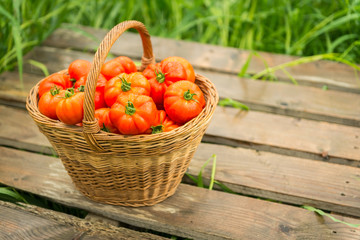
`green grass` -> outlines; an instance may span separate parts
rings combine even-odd
[[[78,24],[101,28],[109,29],[121,21],[132,19],[144,22],[151,35],[177,39],[182,39],[252,50],[280,53],[302,56],[308,56],[331,53],[341,53],[341,58],[351,62],[360,62],[359,38],[360,32],[360,2],[356,0],[301,0],[297,1],[279,0],[245,0],[241,1],[227,0],[222,1],[198,0],[156,0],[152,1],[138,0],[121,1],[109,0],[92,1],[88,0],[54,0],[50,1],[30,0],[1,0],[0,11],[0,72],[12,69],[17,63],[20,74],[22,71],[23,55],[33,47],[39,44],[57,28],[63,23]]]
[[[38,206],[44,208],[51,209],[56,211],[65,213],[73,215],[84,219],[87,214],[87,211],[80,209],[65,206],[61,204],[56,203],[47,199],[33,194],[10,187],[0,184],[0,200],[5,201],[12,202],[14,203],[21,202],[29,204]]]

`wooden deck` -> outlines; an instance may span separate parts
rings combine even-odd
[[[196,72],[205,75],[215,83],[221,98],[231,98],[246,104],[252,109],[248,112],[229,107],[218,107],[188,170],[189,174],[196,176],[207,159],[216,153],[217,159],[215,179],[239,194],[223,193],[219,187],[212,191],[197,187],[186,176],[174,196],[152,207],[130,208],[95,203],[82,195],[74,186],[47,139],[39,131],[25,109],[25,99],[30,88],[43,77],[42,72],[26,61],[30,59],[44,63],[51,73],[64,69],[75,59],[91,60],[99,42],[69,30],[59,28],[42,45],[32,50],[26,57],[24,71],[24,89],[20,89],[17,72],[6,72],[0,75],[0,183],[50,199],[58,203],[86,210],[93,214],[113,220],[122,226],[105,225],[31,206],[20,207],[0,201],[0,239],[34,239],[37,235],[41,239],[163,239],[164,234],[196,239],[360,239],[360,229],[337,222],[300,207],[309,205],[331,213],[337,219],[354,224],[360,224],[360,81],[352,68],[338,63],[324,61],[300,65],[286,70],[298,81],[299,86],[293,85],[287,75],[282,72],[275,73],[279,81],[273,82],[240,78],[237,75],[251,52],[235,49],[152,37],[155,56],[160,59],[173,55],[185,57],[193,64]],[[112,48],[111,53],[115,55],[126,55],[137,61],[142,55],[141,41],[137,34],[126,32]],[[265,53],[259,53],[261,58],[253,56],[247,72],[254,74],[264,69],[264,61],[273,66],[296,59],[295,57]],[[107,31],[83,27],[84,31],[91,33],[100,41]],[[203,174],[206,184],[210,179],[212,164],[208,164]],[[325,84],[329,90],[321,90]],[[143,232],[150,229],[153,233]]]

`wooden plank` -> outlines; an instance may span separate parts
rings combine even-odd
[[[73,228],[53,221],[48,220],[20,210],[16,210],[2,206],[0,206],[0,239],[6,240],[29,239],[73,239],[79,232]]]
[[[203,140],[237,147],[238,146],[274,152],[287,155],[314,159],[360,167],[360,135],[359,128],[329,123],[296,118],[252,111],[246,112],[232,108],[224,107],[218,107],[208,128],[205,136]]]
[[[153,45],[154,53],[158,60],[174,55],[185,57],[197,68],[209,69],[217,71],[238,74],[249,57],[251,51],[242,50],[233,48],[202,44],[193,42],[176,40],[157,37],[152,37],[151,40]],[[315,86],[319,88],[325,85],[334,90],[343,90],[349,92],[360,93],[360,82],[353,68],[343,64],[330,61],[320,61],[313,63],[308,63],[285,69],[301,84]],[[42,43],[46,46],[62,48],[70,48],[80,50],[94,51],[99,46],[99,42],[103,39],[108,30],[93,29],[92,27],[79,27],[94,36],[98,41],[85,37],[82,33],[72,31],[67,28],[62,29],[58,29],[47,39]],[[118,55],[126,55],[136,58],[140,58],[142,54],[142,48],[139,36],[135,33],[126,32],[120,38],[112,47],[111,53]],[[260,57],[252,56],[248,69],[248,73],[253,74],[257,73],[265,69],[265,61],[269,67],[299,59],[297,57],[279,54],[274,54],[263,52],[258,52]],[[277,71],[275,74],[280,80],[289,81],[288,75],[281,71]]]
[[[204,239],[249,239],[253,238],[264,239],[270,236],[274,239],[356,239],[360,238],[360,232],[353,228],[318,216],[313,213],[301,208],[230,194],[198,188],[186,185],[181,185],[175,194],[166,200],[152,207],[131,208],[101,204],[88,200],[75,189],[65,171],[59,159],[8,149],[1,147],[0,174],[0,182],[5,184],[49,198],[60,203],[83,209],[90,210],[95,213],[132,225],[189,238]],[[347,217],[335,216],[339,219],[356,224],[359,220]]]
[[[269,151],[281,154],[360,167],[360,134],[358,128],[340,125],[288,117],[252,111],[246,112],[231,108],[218,107],[205,134],[203,141],[207,142],[218,143],[232,146],[250,148],[265,151]],[[39,131],[31,118],[26,111],[3,106],[0,106],[0,126],[7,126],[0,128],[0,144],[49,154],[53,154],[49,144],[45,138]],[[22,129],[27,129],[26,133]]]
[[[356,180],[360,177],[360,169],[328,163],[315,161],[265,152],[261,152],[253,150],[201,143],[190,165],[188,172],[196,177],[202,165],[211,154],[218,154],[218,161],[216,179],[239,193],[273,199],[293,204],[303,205],[310,204],[326,210],[335,211],[355,216],[360,216],[360,181]],[[0,126],[7,126],[0,129],[0,144],[32,151],[44,152],[48,154],[55,155],[54,151],[45,136],[40,133],[30,117],[23,110],[0,106]],[[204,178],[209,181],[209,172],[206,170]],[[349,136],[346,132],[338,136]],[[339,139],[340,143],[344,143],[344,139]],[[247,169],[252,171],[250,177]],[[9,120],[15,119],[16,123]],[[348,144],[340,144],[341,147]],[[231,125],[229,122],[224,125]],[[330,129],[332,133],[336,132]],[[249,122],[253,122],[250,118]]]
[[[0,105],[0,145],[13,147],[21,149],[25,149],[36,152],[43,153],[50,155],[54,155],[56,154],[51,145],[45,136],[40,132],[35,123],[26,110],[20,109],[15,109],[7,107]]]
[[[265,198],[298,205],[309,205],[328,210],[360,217],[360,169],[358,168],[298,158],[253,150],[203,143],[198,148],[194,157],[191,162],[187,172],[196,177],[206,160],[213,154],[217,154],[216,170],[215,179],[228,187],[235,192],[243,194]],[[212,162],[210,162],[203,171],[204,184],[208,184],[211,176]],[[192,182],[190,179],[185,182]]]
[[[254,110],[270,112],[304,118],[331,122],[354,126],[360,126],[360,99],[357,94],[334,91],[325,91],[311,87],[303,86],[298,86],[280,83],[255,81],[250,79],[240,78],[232,75],[199,70],[198,72],[211,79],[219,90],[219,94],[221,98],[225,98],[229,97],[238,100],[247,104]],[[79,52],[61,49],[57,49],[46,47],[37,47],[24,58],[43,62],[48,68],[50,72],[56,72],[67,68],[70,63],[76,59],[85,59],[91,61],[94,56],[89,53]],[[39,70],[30,65],[25,65],[24,70],[30,73],[39,73]]]
[[[24,108],[25,104],[26,98],[30,90],[41,78],[41,76],[27,73],[23,73],[24,85],[22,89],[19,78],[19,74],[16,72],[3,72],[0,76],[0,104],[1,104]]]
[[[296,117],[337,123],[360,127],[360,99],[358,94],[335,91],[328,90],[326,91],[317,88],[304,86],[297,86],[280,83],[258,81],[225,74],[201,70],[198,70],[197,73],[207,76],[215,85],[219,93],[220,97],[224,98],[228,97],[246,104],[253,110],[268,112]]]
[[[0,216],[0,239],[12,239],[16,240],[21,239],[55,239],[68,240],[81,239],[85,240],[96,239],[110,240],[115,239],[146,239],[161,240],[166,238],[148,233],[139,232],[129,229],[121,227],[115,227],[110,224],[89,221],[82,219],[73,216],[27,204],[19,203],[16,204],[0,201],[0,212],[2,213]]]

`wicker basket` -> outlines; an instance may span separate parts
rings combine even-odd
[[[38,87],[40,82],[32,88],[27,99],[26,106],[29,113],[36,123],[40,130],[48,139],[58,154],[62,162],[75,185],[84,195],[95,201],[111,204],[136,207],[153,205],[165,199],[173,194],[181,181],[184,174],[197,147],[200,142],[213,114],[218,101],[217,91],[212,83],[206,78],[196,73],[196,82],[203,92],[206,100],[206,106],[198,116],[184,125],[170,132],[151,135],[139,135],[131,136],[114,134],[101,131],[94,116],[94,96],[96,83],[102,66],[111,47],[121,34],[130,28],[135,28],[141,36],[143,48],[142,66],[138,70],[143,70],[146,66],[154,61],[150,37],[144,25],[136,21],[126,21],[117,25],[107,34],[96,52],[86,84],[84,107],[83,127],[67,125],[59,121],[48,118],[40,113],[38,107]]]

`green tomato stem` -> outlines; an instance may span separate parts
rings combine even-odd
[[[165,77],[166,73],[161,72],[161,70],[158,71],[156,68],[155,72],[156,76],[156,80],[160,83],[163,83],[165,81]]]
[[[184,94],[184,96],[183,94],[184,99],[188,101],[193,100],[197,102],[199,102],[197,100],[193,98],[194,95],[198,95],[194,93],[192,93],[191,95],[190,90],[187,90]]]
[[[127,106],[125,108],[125,114],[127,114],[131,116],[136,112],[136,108],[134,106],[132,102],[128,101]]]
[[[152,134],[162,133],[164,131],[164,127],[161,123],[160,125],[154,126],[151,127],[152,131]]]
[[[75,94],[74,89],[75,88],[68,88],[65,93],[64,99],[65,98],[69,98]]]
[[[127,91],[131,90],[131,83],[126,81],[126,79],[124,78],[120,78],[122,82],[121,87],[121,88],[123,92],[127,92]]]
[[[54,96],[58,94],[59,94],[60,90],[60,88],[58,88],[55,84],[50,90],[51,95]]]

